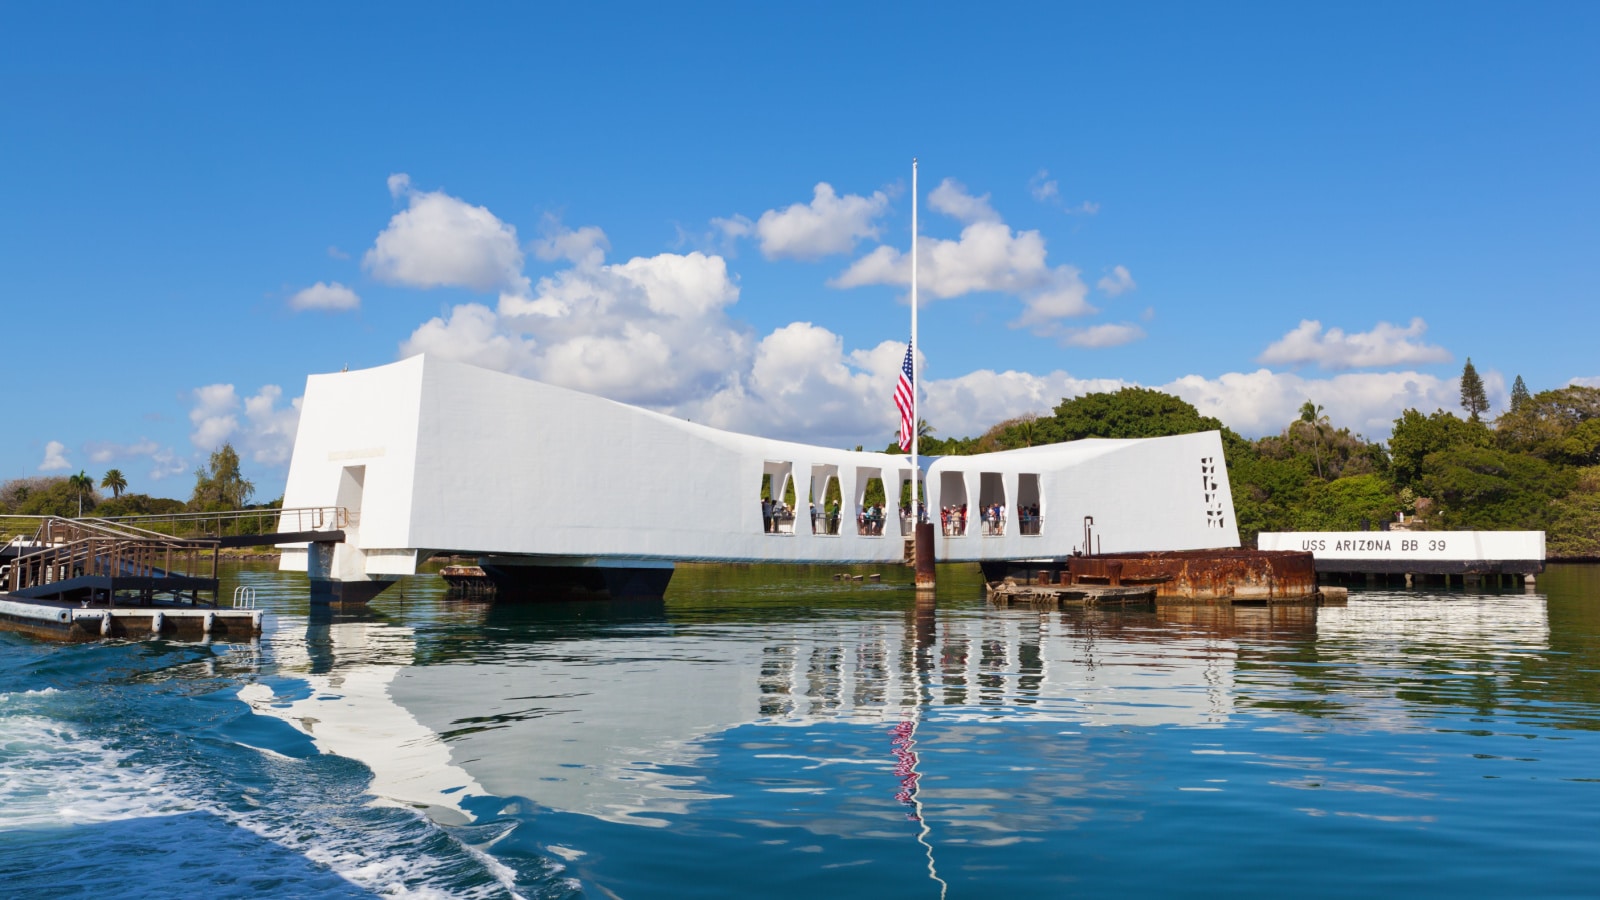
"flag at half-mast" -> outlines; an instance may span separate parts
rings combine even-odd
[[[894,402],[900,414],[900,429],[899,446],[902,451],[907,452],[911,450],[915,424],[913,346],[910,341],[894,393]]]

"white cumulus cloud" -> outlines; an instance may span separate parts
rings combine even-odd
[[[1579,386],[1594,387],[1600,387],[1600,376],[1592,377],[1578,377],[1571,379],[1570,384]]]
[[[1013,326],[1030,328],[1043,336],[1057,332],[1060,319],[1090,314],[1097,310],[1087,302],[1087,289],[1077,268],[1069,265],[1049,266],[1043,235],[1035,230],[1015,232],[1000,219],[988,202],[988,195],[974,196],[953,179],[946,179],[929,196],[931,207],[965,223],[958,240],[922,236],[918,238],[919,291],[932,298],[950,298],[976,292],[995,292],[1018,296],[1024,308]],[[857,260],[829,284],[837,289],[877,284],[910,285],[910,257],[896,248],[882,245]]]
[[[1124,345],[1144,338],[1146,334],[1143,329],[1133,323],[1107,323],[1081,328],[1064,329],[1059,338],[1063,345],[1087,348],[1100,348]]]
[[[726,308],[738,301],[739,291],[722,257],[696,252],[685,254],[665,253],[607,265],[591,254],[581,263],[540,280],[527,296],[502,295],[497,311],[473,303],[455,307],[446,318],[436,318],[421,326],[400,347],[402,357],[425,351],[625,401],[662,406],[719,386],[748,361],[749,341],[744,328],[727,318]]]
[[[1112,271],[1097,282],[1097,287],[1108,296],[1114,297],[1136,289],[1137,285],[1126,266],[1116,265]]]
[[[1191,375],[1157,387],[1193,403],[1203,414],[1213,416],[1249,437],[1277,433],[1298,416],[1298,408],[1308,399],[1324,407],[1332,422],[1372,438],[1387,436],[1394,420],[1406,407],[1427,411],[1457,408],[1459,397],[1458,381],[1410,371],[1350,373],[1319,379],[1261,369],[1246,373],[1228,373],[1212,378]]]
[[[840,196],[828,182],[818,182],[811,203],[795,203],[782,210],[767,210],[753,223],[741,216],[713,220],[713,225],[729,237],[745,236],[753,232],[757,238],[763,255],[770,259],[783,257],[812,260],[829,255],[851,252],[860,239],[878,237],[879,231],[876,221],[888,209],[888,198],[882,190],[867,196],[848,194]]]
[[[1338,328],[1325,329],[1318,320],[1302,320],[1298,327],[1267,347],[1256,361],[1265,365],[1297,365],[1314,362],[1320,368],[1334,370],[1448,362],[1452,355],[1442,347],[1418,342],[1427,327],[1423,319],[1416,317],[1404,328],[1382,321],[1368,332],[1347,333]]]
[[[65,458],[66,448],[62,442],[53,440],[46,443],[44,457],[37,470],[45,472],[67,470],[72,467],[71,463]]]
[[[270,384],[262,387],[257,394],[244,400],[244,409],[248,430],[245,440],[245,447],[256,462],[271,466],[279,466],[287,464],[291,456],[296,435],[302,400],[297,397],[280,406],[284,391],[279,386]]]
[[[192,406],[189,413],[192,428],[190,440],[198,450],[209,453],[225,442],[232,442],[242,457],[264,465],[279,466],[287,463],[292,453],[302,399],[298,397],[279,407],[283,391],[278,385],[265,385],[254,395],[242,399],[233,385],[218,383],[194,389]]]
[[[192,429],[189,440],[200,450],[210,452],[232,437],[238,426],[237,411],[240,403],[233,385],[218,383],[197,388],[192,391],[194,401],[189,413]]]
[[[723,256],[708,252],[666,253],[607,262],[608,242],[598,226],[570,229],[548,219],[532,253],[567,266],[514,291],[521,267],[497,277],[498,304],[464,303],[419,326],[399,347],[400,354],[430,353],[597,394],[721,428],[826,445],[884,447],[894,435],[898,418],[890,401],[905,344],[889,341],[868,348],[850,348],[841,336],[814,322],[795,321],[758,336],[730,315],[740,298],[740,287]],[[928,296],[939,299],[982,290],[1010,294],[1023,303],[1018,324],[1074,347],[1111,347],[1145,337],[1132,321],[1070,328],[1062,320],[1093,311],[1077,268],[1050,264],[1038,231],[1013,232],[995,213],[988,200],[949,180],[938,187],[935,208],[963,222],[959,239],[922,238]],[[1155,388],[1179,395],[1249,437],[1280,432],[1308,397],[1327,407],[1335,422],[1380,438],[1404,408],[1455,408],[1457,381],[1409,371],[1359,373],[1316,379],[1264,369],[1184,377]],[[1123,380],[987,369],[922,383],[922,414],[945,436],[977,435],[999,421],[1027,413],[1047,414],[1065,398],[1128,386]],[[256,394],[262,413],[254,416],[229,386],[214,386],[218,397],[196,395],[195,434],[292,434],[280,392]],[[908,284],[910,261],[891,247],[879,247],[849,266],[834,284]],[[794,256],[830,245],[795,224],[829,206],[816,200],[772,214],[801,216],[777,246]],[[713,223],[729,238],[762,238],[758,222],[736,217]],[[1361,337],[1316,328],[1309,343],[1326,347],[1361,346]],[[1115,266],[1098,287],[1108,293],[1134,289],[1132,275]],[[1399,331],[1398,343],[1417,344],[1421,323]],[[1483,373],[1492,397],[1504,392],[1497,373]],[[397,185],[398,196],[416,197],[408,182]],[[875,219],[856,220],[866,237]],[[1378,345],[1395,346],[1380,326]],[[842,245],[850,230],[828,232]],[[829,189],[816,195],[843,201]]]
[[[105,464],[117,460],[150,455],[160,450],[160,445],[154,441],[142,439],[134,443],[126,444],[102,441],[92,441],[87,443],[84,448],[89,454],[90,461],[96,464]]]
[[[135,460],[144,459],[150,463],[149,478],[159,480],[188,471],[189,467],[188,461],[178,455],[174,449],[147,438],[126,444],[104,441],[92,441],[85,445],[91,461],[98,465],[113,463],[127,464]]]
[[[337,282],[328,283],[318,282],[294,294],[289,300],[289,306],[296,311],[310,310],[341,311],[357,309],[360,304],[360,298],[353,290]]]
[[[952,178],[945,178],[928,196],[928,204],[934,210],[968,224],[976,222],[999,222],[1000,217],[990,204],[990,195],[975,196],[968,192],[964,185]]]
[[[1030,181],[1029,186],[1030,193],[1036,201],[1043,202],[1059,199],[1059,183],[1055,180],[1049,179],[1049,171],[1041,168]]]
[[[609,240],[602,229],[596,226],[583,226],[577,229],[568,229],[552,216],[546,216],[545,221],[544,235],[533,242],[532,247],[537,257],[545,261],[564,260],[574,263],[599,262],[610,247]]]
[[[446,317],[436,317],[418,327],[400,347],[400,356],[407,357],[423,353],[532,378],[537,360],[532,342],[502,330],[499,318],[494,311],[481,304],[462,304],[454,307]]]
[[[707,398],[677,406],[672,412],[718,428],[832,446],[883,449],[897,433],[898,415],[890,403],[906,344],[888,340],[868,349],[846,350],[841,336],[811,322],[796,322],[775,330],[758,343],[747,374]],[[1114,390],[1121,381],[1076,379],[1061,372],[1040,376],[1027,373],[983,370],[952,379],[923,381],[919,413],[943,436],[975,435],[1000,421],[1026,413],[1047,413],[1064,397],[1091,390]]]
[[[426,192],[413,189],[408,176],[400,173],[389,178],[390,193],[407,201],[407,208],[395,214],[363,258],[364,268],[376,278],[389,283],[421,288],[456,286],[483,292],[525,293],[529,282],[523,274],[524,259],[514,227],[500,220],[483,206],[475,206],[441,191]]]

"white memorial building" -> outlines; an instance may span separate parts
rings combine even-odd
[[[342,542],[284,545],[281,568],[309,572],[315,597],[365,600],[436,553],[473,556],[498,579],[571,584],[617,595],[661,595],[675,561],[811,563],[899,563],[914,520],[897,502],[913,476],[909,455],[841,450],[727,432],[605,399],[423,354],[372,369],[309,377],[283,503],[286,508],[338,506],[350,511]],[[1093,518],[1097,552],[1185,550],[1238,546],[1238,536],[1218,432],[1138,440],[1087,440],[978,455],[920,460],[938,562],[1058,559],[1082,550],[1085,517]],[[886,509],[867,504],[868,496],[889,497]]]

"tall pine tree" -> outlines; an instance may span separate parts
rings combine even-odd
[[[1487,411],[1488,403],[1483,383],[1476,371],[1469,356],[1466,362],[1460,380],[1460,400],[1462,407],[1468,412],[1470,421],[1478,421],[1481,413]]]
[[[1520,373],[1516,378],[1510,394],[1510,409],[1514,412],[1520,411],[1523,406],[1531,400],[1531,396]]]

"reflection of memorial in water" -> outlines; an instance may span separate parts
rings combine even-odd
[[[1315,639],[1319,608],[1310,604],[1271,604],[1249,605],[1213,604],[1160,605],[1156,611],[1156,618],[1163,623],[1185,626],[1216,637],[1231,639],[1244,637],[1289,640],[1298,638]]]
[[[581,609],[481,607],[481,626],[459,617],[443,638],[419,642],[413,629],[369,617],[281,628],[271,638],[276,675],[241,692],[257,712],[283,719],[309,735],[322,750],[357,759],[373,770],[372,792],[391,802],[426,807],[444,821],[465,817],[458,799],[473,794],[528,798],[544,806],[621,822],[656,825],[716,796],[706,791],[696,766],[716,751],[709,742],[740,726],[791,728],[830,722],[888,727],[909,717],[950,722],[1020,719],[1075,725],[1207,725],[1231,714],[1232,646],[1209,635],[1174,635],[1146,617],[1077,612],[994,611],[939,619],[931,605],[855,618],[745,623],[731,610],[726,620],[675,625],[658,602],[653,608],[587,604]]]
[[[1234,653],[1232,644],[1210,633],[1178,634],[1144,613],[1125,614],[1083,610],[1058,611],[990,610],[981,616],[944,619],[936,627],[920,613],[908,613],[909,628],[880,621],[861,625],[845,639],[833,633],[820,640],[803,635],[787,636],[760,649],[758,714],[764,725],[805,725],[819,719],[881,722],[919,704],[925,717],[955,720],[1006,713],[1093,726],[1114,721],[1148,725],[1209,723],[1230,712],[1227,690]],[[1136,690],[1137,702],[1119,695]]]
[[[313,607],[313,617],[302,631],[286,616],[269,636],[267,653],[274,675],[243,685],[238,694],[256,713],[283,720],[309,736],[320,751],[364,762],[374,772],[369,790],[382,802],[427,809],[432,818],[448,823],[472,819],[458,807],[458,796],[483,793],[468,773],[451,763],[451,752],[438,733],[422,724],[390,694],[395,679],[413,663],[416,646],[412,629],[387,622],[371,615],[336,615]]]
[[[914,718],[922,736],[941,723],[938,752],[982,751],[987,731],[1035,723],[1057,724],[1054,754],[1076,753],[1064,742],[1092,740],[1094,727],[1208,727],[1260,710],[1250,699],[1258,686],[1315,680],[1316,691],[1367,690],[1367,680],[1388,684],[1394,709],[1376,711],[1403,723],[1405,704],[1418,702],[1394,687],[1416,671],[1459,670],[1462,653],[1485,655],[1487,668],[1548,642],[1541,597],[1517,596],[1459,601],[1368,594],[1347,608],[1185,606],[1142,611],[967,609],[853,610],[851,616],[784,617],[738,609],[700,610],[677,621],[663,603],[458,609],[455,621],[420,643],[412,629],[374,619],[310,624],[302,637],[280,628],[271,644],[278,676],[243,692],[258,712],[289,720],[326,750],[359,759],[373,770],[372,792],[393,802],[426,807],[443,819],[464,816],[458,799],[470,795],[528,798],[541,806],[629,824],[658,825],[719,797],[704,778],[724,734],[741,727],[789,729],[832,723],[890,728]],[[309,689],[296,692],[283,678],[302,680]]]

